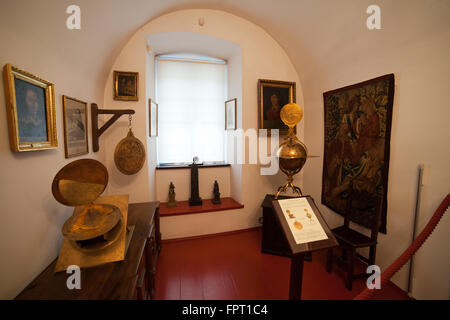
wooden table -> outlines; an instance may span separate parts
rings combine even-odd
[[[135,225],[135,227],[126,256],[124,261],[114,262],[95,267],[81,269],[81,289],[68,289],[66,283],[70,275],[65,272],[54,273],[56,259],[19,294],[15,299],[135,299],[144,299],[151,298],[154,287],[154,275],[156,271],[156,262],[161,246],[161,237],[159,223],[159,202],[146,202],[148,203],[130,204],[128,211],[128,226]]]

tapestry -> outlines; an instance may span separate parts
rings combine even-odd
[[[373,215],[378,201],[383,200],[380,228],[380,232],[386,233],[387,192],[391,125],[394,90],[394,75],[391,74],[324,93],[325,122],[324,151],[322,190],[322,203],[339,214],[345,215],[350,182],[353,181],[352,204],[350,220],[367,228],[371,228]]]

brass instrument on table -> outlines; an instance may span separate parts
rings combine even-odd
[[[55,270],[56,272],[65,270],[66,266],[74,264],[83,267],[93,266],[109,262],[123,260],[125,256],[125,241],[130,238],[127,234],[128,195],[103,197],[99,198],[107,186],[108,180],[108,173],[104,165],[94,159],[80,159],[72,162],[63,167],[56,175],[52,184],[52,193],[56,200],[65,205],[75,207],[72,216],[67,219],[62,228],[64,239],[60,252]]]

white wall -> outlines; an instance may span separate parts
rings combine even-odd
[[[174,216],[166,216],[161,218],[161,232],[163,240],[170,239],[177,239],[195,236],[215,234],[226,231],[243,229],[243,226],[253,227],[255,223],[252,216],[246,214],[245,207],[241,209],[220,211]]]
[[[450,50],[450,30],[448,21],[435,12],[432,17],[427,6],[404,6],[382,10],[383,30],[368,31],[362,24],[357,38],[348,39],[344,33],[337,36],[334,41],[342,46],[327,53],[325,58],[320,60],[322,72],[308,72],[309,76],[304,82],[305,98],[305,142],[313,154],[323,154],[323,92],[370,79],[384,74],[395,73],[395,90],[392,125],[388,192],[387,235],[380,234],[376,262],[384,269],[396,259],[410,243],[411,237],[416,196],[418,164],[427,164],[425,183],[418,226],[420,232],[437,207],[450,190],[450,150],[449,146],[450,134],[448,122],[450,118],[449,95],[450,63],[448,57]],[[450,243],[447,238],[450,231],[450,217],[448,213],[416,256],[412,296],[419,299],[449,299],[450,255]],[[305,188],[318,200],[321,195],[322,159],[308,162],[304,170]],[[324,206],[320,206],[321,211],[332,226],[342,224],[342,218]],[[392,280],[402,288],[406,289],[408,268],[403,268]]]
[[[157,156],[156,151],[157,145],[157,141],[155,137],[151,137],[147,134],[145,139],[147,146],[147,162],[148,182],[155,181],[156,177],[155,175],[156,173]],[[155,77],[155,59],[154,61],[155,56],[150,47],[147,44],[146,49],[146,68],[145,81],[154,81]],[[145,87],[146,95],[144,99],[144,97],[140,98],[148,101],[149,98],[154,99],[155,95],[155,87],[151,85],[146,85]],[[149,199],[156,199],[156,188],[150,188],[149,193]],[[149,124],[147,120],[145,132],[149,133]],[[149,114],[148,104],[146,110],[146,116],[148,120]]]
[[[12,299],[46,267],[57,255],[62,242],[61,226],[71,214],[73,209],[59,204],[53,197],[51,191],[51,183],[58,170],[71,161],[82,158],[95,158],[102,161],[102,154],[93,154],[91,141],[89,141],[90,154],[65,160],[64,149],[62,99],[63,94],[76,98],[89,103],[96,101],[95,82],[85,74],[85,70],[54,51],[47,49],[46,42],[49,35],[46,27],[33,20],[28,20],[11,9],[8,17],[0,19],[0,64],[1,68],[8,63],[34,74],[55,84],[55,100],[58,148],[50,150],[14,153],[10,150],[5,101],[3,76],[0,81],[0,201],[1,205],[0,222],[0,299]],[[70,31],[62,27],[54,32],[61,37],[71,37]],[[45,14],[45,7],[40,11],[35,11],[36,15]],[[9,20],[16,19],[16,24]],[[88,127],[90,137],[90,121]]]
[[[157,41],[159,34],[185,32],[187,37],[195,39],[192,34],[200,34],[234,43],[239,49],[229,51],[227,58],[230,62],[229,85],[229,98],[238,97],[238,125],[244,129],[257,128],[258,103],[257,96],[257,82],[258,78],[291,81],[297,82],[297,102],[302,106],[303,100],[302,87],[294,67],[284,51],[275,40],[259,27],[241,18],[221,11],[211,10],[183,10],[167,14],[152,20],[136,32],[123,49],[110,70],[110,75],[105,83],[104,106],[116,108],[134,107],[137,113],[134,122],[135,135],[143,141],[147,133],[147,102],[145,98],[146,86],[153,86],[153,78],[148,57],[146,66],[146,50],[147,40],[152,50],[158,51],[161,41]],[[261,213],[260,206],[266,193],[274,193],[277,186],[282,185],[285,178],[281,172],[275,176],[260,176],[259,165],[235,165],[231,167],[230,194],[246,206],[236,214],[227,214],[225,222],[218,224],[207,214],[183,217],[170,217],[180,223],[167,223],[174,229],[169,233],[184,237],[201,234],[250,228],[258,225],[257,219]],[[166,199],[169,181],[159,182],[161,177],[168,173],[157,172],[156,181],[149,172],[154,169],[154,163],[150,162],[150,166],[145,166],[139,173],[132,177],[126,177],[120,174],[114,174],[108,193],[122,193],[131,189],[130,202],[153,200],[156,189],[156,199]],[[132,103],[112,101],[112,70],[123,70],[138,71],[140,75],[140,101]],[[125,133],[117,130],[110,132],[105,141],[108,167],[111,172],[115,170],[111,155],[117,143]],[[189,194],[189,184],[176,183],[177,193],[184,195]],[[146,151],[152,156],[156,151],[156,143]],[[301,140],[303,135],[303,125],[299,125],[298,133]],[[204,17],[205,26],[198,26],[199,17]],[[184,231],[176,230],[177,226],[182,226]],[[177,170],[172,170],[174,175],[178,175]],[[302,181],[300,175],[296,182]],[[221,41],[215,40],[219,46]],[[146,79],[145,74],[151,75]],[[224,50],[230,48],[225,45]]]

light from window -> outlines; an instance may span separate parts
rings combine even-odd
[[[157,65],[156,80],[156,97],[158,104],[159,121],[158,134],[158,164],[192,162],[193,156],[198,156],[201,162],[224,161],[225,157],[224,150],[224,102],[226,98],[226,64],[217,60],[201,61],[197,59],[186,59],[163,57],[156,58]]]

